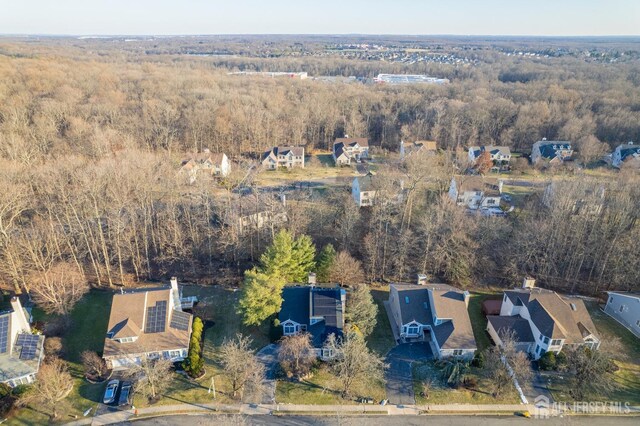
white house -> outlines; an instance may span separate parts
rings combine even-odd
[[[359,207],[372,206],[376,199],[378,191],[376,185],[375,176],[371,174],[366,174],[368,175],[355,177],[352,183],[352,196],[354,200]]]
[[[468,155],[468,160],[471,165],[474,165],[478,159],[484,152],[488,152],[493,163],[492,172],[501,172],[510,170],[511,151],[509,147],[503,146],[473,146],[469,148]]]
[[[532,164],[537,164],[542,161],[547,162],[550,164],[560,164],[565,161],[570,159],[573,154],[573,150],[571,142],[565,141],[547,141],[545,137],[543,140],[535,142],[532,148],[531,159]]]
[[[285,146],[281,147],[274,147],[264,153],[261,159],[261,164],[266,168],[270,170],[274,170],[280,167],[289,168],[304,168],[305,164],[304,155],[304,147]]]
[[[33,334],[30,325],[30,314],[22,306],[18,297],[12,297],[11,302],[11,310],[0,313],[0,382],[4,383],[11,387],[34,382],[44,356],[43,348],[45,336],[40,334]]]
[[[327,338],[332,334],[337,338],[342,337],[345,323],[344,318],[346,302],[346,291],[339,287],[326,288],[311,285],[307,286],[297,286],[285,287],[282,292],[282,305],[278,316],[284,336],[293,335],[306,332],[310,334],[311,340],[317,357],[324,359],[332,359],[331,349],[326,347]]]
[[[518,348],[528,353],[532,358],[537,360],[546,352],[559,353],[565,345],[574,346],[586,346],[596,350],[599,346],[600,341],[594,324],[582,299],[571,297],[561,296],[553,291],[535,287],[535,280],[531,278],[525,278],[522,288],[506,291],[504,293],[499,316],[488,316],[487,331],[497,345],[501,345],[505,332],[512,332],[516,339]]]
[[[209,149],[204,149],[202,153],[193,154],[182,161],[181,173],[188,176],[190,183],[195,182],[199,173],[207,173],[212,176],[227,177],[231,170],[231,164],[225,153],[211,153]]]
[[[612,155],[612,167],[620,168],[624,165],[629,164],[632,166],[637,168],[640,167],[640,145],[634,144],[633,142],[629,142],[626,144],[622,144],[617,147],[614,151]]]
[[[143,358],[157,358],[162,357],[174,362],[183,360],[187,357],[192,326],[192,315],[182,311],[183,302],[178,287],[177,280],[174,276],[171,280],[171,287],[138,290],[114,294],[104,346],[103,357],[109,366],[115,370],[122,370],[130,368],[134,364],[139,364]]]
[[[448,194],[450,198],[460,206],[465,206],[472,210],[488,210],[499,209],[500,205],[502,185],[502,181],[488,179],[478,176],[465,175],[463,176],[456,176],[452,178]]]
[[[453,356],[471,359],[477,347],[468,311],[470,293],[444,284],[428,284],[419,279],[418,284],[391,284],[388,303],[392,319],[391,325],[394,329],[394,334],[400,342],[429,342],[435,357],[442,358]]]
[[[353,138],[345,137],[343,138],[337,138],[333,144],[332,157],[336,165],[350,165],[352,161],[356,162],[363,158],[368,158],[369,144],[367,138]]]
[[[608,296],[608,299],[604,309],[605,313],[606,313],[628,329],[638,337],[640,338],[640,293],[618,292],[607,292]]]

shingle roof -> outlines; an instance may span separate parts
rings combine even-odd
[[[457,349],[461,348],[468,349],[476,348],[476,344],[463,291],[445,284],[414,285],[410,284],[392,284],[398,292],[401,319],[404,324],[416,321],[424,325],[430,325],[433,331],[439,346],[443,349]],[[435,325],[433,320],[434,316],[440,319],[448,319],[452,321],[444,321],[439,325]],[[430,304],[429,293],[434,298]]]
[[[548,159],[552,159],[556,157],[558,150],[571,150],[572,148],[571,142],[567,141],[539,141],[535,143],[538,144],[540,152],[542,157]]]
[[[530,327],[528,320],[525,319],[518,315],[512,316],[508,316],[488,315],[487,319],[499,336],[508,331],[513,331],[515,335],[515,339],[519,342],[524,343],[534,342],[535,340]]]
[[[355,178],[358,182],[360,192],[372,191],[376,191],[376,187],[375,176],[370,173],[364,176],[359,176]]]
[[[353,147],[356,143],[357,144],[361,147],[367,147],[369,146],[367,138],[337,138],[334,142],[334,146],[339,143]]]
[[[461,194],[465,192],[475,192],[480,191],[484,193],[484,196],[500,196],[498,181],[497,179],[484,178],[480,176],[464,175],[466,176],[456,176],[455,179],[458,192]]]
[[[108,337],[105,339],[104,350],[104,357],[120,357],[125,355],[184,348],[189,347],[189,339],[191,332],[191,322],[190,320],[188,330],[180,330],[170,326],[173,310],[170,309],[172,296],[170,288],[139,290],[122,294],[114,294],[110,314],[107,333],[113,333],[113,338],[128,337],[137,337],[136,342],[121,343]],[[164,332],[145,333],[145,319],[148,308],[156,306],[156,302],[166,301]]]
[[[512,303],[518,302],[527,307],[532,321],[544,336],[554,339],[565,339],[565,343],[582,343],[585,336],[585,330],[597,337],[597,331],[583,301],[579,298],[563,297],[552,291],[539,288],[521,289],[506,291],[505,293]]]

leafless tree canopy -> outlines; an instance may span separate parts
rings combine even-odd
[[[303,377],[308,374],[316,358],[313,347],[311,343],[311,336],[306,333],[301,333],[296,335],[284,336],[281,340],[278,351],[278,359],[282,368],[286,373],[298,378]]]
[[[26,394],[21,398],[20,403],[24,405],[36,406],[47,411],[55,419],[58,415],[57,407],[59,402],[67,396],[73,387],[73,380],[71,375],[65,362],[58,358],[49,358],[46,362],[41,365],[37,375],[37,380],[30,388]]]
[[[242,400],[257,400],[261,397],[262,391],[262,385],[265,375],[264,366],[258,360],[251,347],[251,339],[242,335],[238,334],[235,339],[228,340],[223,343],[218,352],[218,358],[224,373],[231,385],[231,393],[234,398],[238,397]]]

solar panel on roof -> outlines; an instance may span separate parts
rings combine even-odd
[[[8,349],[8,341],[9,315],[6,315],[0,318],[0,353],[6,353]]]
[[[35,358],[36,353],[38,344],[40,337],[39,335],[27,334],[20,334],[17,339],[16,346],[21,346],[20,359],[26,360],[30,360]]]
[[[191,320],[191,315],[187,313],[181,311],[177,311],[173,310],[172,315],[170,326],[175,329],[180,330],[187,331]]]
[[[149,333],[164,332],[165,330],[167,307],[167,301],[159,301],[153,306],[147,308],[147,315],[145,329],[145,333]]]

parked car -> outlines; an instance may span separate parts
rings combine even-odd
[[[122,382],[119,399],[118,400],[118,404],[119,406],[128,405],[130,404],[132,383],[128,382]]]
[[[105,404],[109,404],[114,402],[119,384],[119,380],[114,379],[114,380],[109,381],[106,388],[103,400],[104,405]]]

